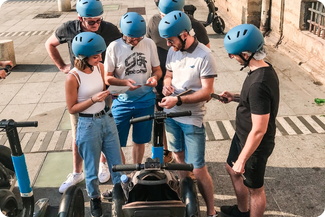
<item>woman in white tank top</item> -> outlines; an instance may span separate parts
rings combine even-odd
[[[88,195],[91,199],[91,212],[93,216],[101,216],[102,214],[98,177],[98,169],[101,152],[105,153],[112,177],[113,184],[119,183],[121,174],[117,172],[112,172],[112,165],[122,164],[118,134],[115,122],[108,108],[105,108],[105,99],[110,94],[107,90],[103,79],[104,75],[104,70],[103,65],[100,61],[102,60],[101,54],[106,48],[105,42],[103,38],[95,33],[89,32],[82,32],[73,38],[72,49],[76,58],[75,63],[75,67],[68,73],[65,86],[66,92],[66,101],[69,112],[73,114],[79,113],[76,141],[80,155],[83,159],[85,163],[86,181],[86,186]]]

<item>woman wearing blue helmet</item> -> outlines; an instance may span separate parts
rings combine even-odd
[[[105,41],[100,35],[90,32],[82,32],[75,36],[72,42],[72,50],[76,58],[75,63],[75,67],[68,73],[65,87],[67,108],[71,114],[79,114],[76,139],[78,150],[85,163],[86,178],[86,186],[88,195],[91,199],[91,215],[98,217],[102,215],[101,203],[98,178],[98,171],[101,152],[105,154],[112,176],[112,181],[114,184],[120,182],[120,173],[112,172],[112,165],[122,164],[120,152],[118,133],[114,120],[109,110],[105,105],[105,99],[110,93],[106,90],[106,86],[104,82],[104,66],[100,61],[102,60],[101,53],[105,51],[106,47]]]
[[[119,133],[121,147],[125,147],[127,142],[130,126],[130,119],[133,118],[148,115],[152,115],[154,111],[155,97],[153,90],[161,76],[161,71],[156,47],[154,43],[151,39],[144,37],[146,30],[146,24],[144,18],[139,14],[135,12],[128,12],[121,17],[120,23],[120,27],[123,34],[122,38],[116,40],[109,45],[106,52],[105,65],[106,80],[107,84],[123,86],[128,86],[129,90],[124,93],[119,94],[118,98],[113,101],[112,109],[112,113],[115,119]],[[151,141],[152,121],[147,121],[133,125],[133,163],[141,163],[144,153],[145,143]]]
[[[238,61],[241,65],[249,67],[250,70],[243,84],[242,89],[240,94],[235,94],[225,91],[220,95],[228,98],[228,102],[233,101],[239,102],[236,112],[236,132],[232,141],[227,160],[226,169],[231,178],[237,198],[237,204],[233,206],[221,206],[221,216],[230,217],[262,217],[266,207],[266,197],[264,187],[264,177],[267,161],[272,152],[275,145],[275,131],[276,127],[275,123],[279,104],[279,81],[276,73],[273,67],[262,59],[266,56],[263,50],[264,40],[262,34],[254,25],[248,24],[242,24],[231,29],[224,38],[224,45],[230,57]]]

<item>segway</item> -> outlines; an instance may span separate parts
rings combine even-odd
[[[209,10],[208,16],[206,21],[201,21],[201,22],[205,27],[210,25],[211,24],[214,31],[218,34],[224,34],[225,27],[225,23],[223,19],[217,14],[218,9],[219,8],[214,5],[215,0],[205,0],[206,3]],[[184,12],[190,16],[192,16],[194,19],[194,12],[196,11],[196,7],[193,5],[185,5],[184,8]]]
[[[0,211],[3,215],[9,217],[43,217],[48,216],[47,209],[49,206],[49,199],[45,198],[39,199],[34,205],[34,195],[29,176],[24,153],[22,151],[21,145],[18,134],[17,127],[37,127],[38,122],[16,122],[10,119],[11,120],[0,120],[0,129],[6,132],[9,141],[10,147],[0,146]],[[84,217],[84,201],[82,191],[80,188],[75,187],[67,190],[67,191],[62,197],[58,216],[63,217]],[[15,183],[15,179],[17,179],[21,199],[16,196],[12,191]],[[19,210],[18,203],[19,198],[22,201],[22,209]]]
[[[148,158],[144,164],[113,165],[112,171],[132,171],[130,174],[121,176],[121,182],[114,185],[112,193],[112,217],[151,217],[153,216],[158,217],[195,217],[200,216],[199,203],[195,184],[191,178],[187,177],[181,180],[172,172],[177,170],[188,171],[193,171],[193,164],[183,164],[163,163],[163,141],[164,119],[169,118],[191,115],[191,112],[178,112],[166,114],[165,112],[159,111],[153,115],[145,116],[138,118],[134,118],[129,122],[134,123],[154,119],[154,131],[152,153],[152,158]]]

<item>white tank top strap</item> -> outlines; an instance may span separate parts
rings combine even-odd
[[[74,68],[68,72],[68,74],[72,74],[76,79],[80,87],[81,82],[79,78],[78,73],[76,68]]]

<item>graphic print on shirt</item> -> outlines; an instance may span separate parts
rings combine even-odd
[[[141,74],[139,73],[146,74],[147,72],[146,64],[147,62],[146,57],[144,53],[138,52],[133,52],[125,61],[125,67],[126,65],[125,75],[127,76],[131,74]]]

